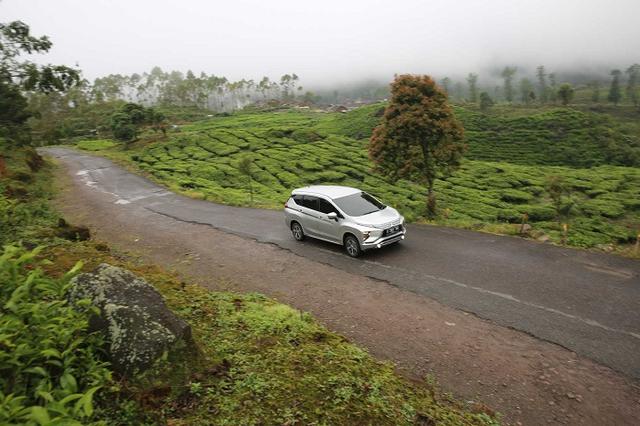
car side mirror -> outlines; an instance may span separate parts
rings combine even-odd
[[[327,214],[328,219],[332,220],[336,220],[337,221],[338,216],[336,212],[331,212]]]

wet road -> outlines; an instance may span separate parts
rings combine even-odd
[[[57,158],[80,181],[133,215],[162,215],[180,221],[205,225],[262,242],[275,244],[302,256],[354,273],[386,281],[393,285],[436,300],[444,304],[558,344],[635,378],[640,378],[640,262],[615,256],[562,248],[515,238],[433,226],[408,226],[407,239],[398,245],[367,253],[359,259],[352,259],[343,254],[340,247],[317,241],[295,242],[285,225],[282,212],[225,206],[177,195],[102,158],[64,148],[47,148],[42,151]]]

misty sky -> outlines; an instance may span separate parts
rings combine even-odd
[[[480,72],[490,66],[518,65],[531,68],[539,64],[558,69],[576,65],[587,66],[622,67],[640,61],[640,0],[450,0],[446,1],[388,0],[322,0],[318,1],[290,0],[180,0],[1,0],[0,21],[23,20],[31,26],[35,34],[48,34],[54,43],[53,49],[43,62],[78,64],[88,79],[111,73],[140,73],[158,65],[165,70],[203,71],[232,79],[274,77],[293,72],[297,73],[305,84],[333,83],[363,78],[389,78],[395,73],[426,73],[438,76]]]

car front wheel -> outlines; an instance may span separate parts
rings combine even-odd
[[[350,257],[357,258],[362,252],[358,241],[356,237],[352,235],[346,235],[344,242],[344,246],[347,253]]]
[[[304,232],[300,224],[296,222],[292,222],[294,223],[291,226],[291,230],[294,237],[297,241],[303,241],[305,237]]]

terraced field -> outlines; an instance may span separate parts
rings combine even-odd
[[[556,211],[544,186],[548,176],[563,176],[570,191],[564,198],[564,205],[571,204],[567,244],[588,247],[600,244],[623,244],[632,242],[640,229],[640,168],[613,166],[622,148],[634,153],[633,138],[606,127],[606,118],[571,110],[556,110],[506,118],[496,115],[488,117],[473,111],[457,108],[456,113],[465,126],[469,150],[468,159],[454,175],[437,181],[436,187],[441,215],[438,223],[514,233],[523,215],[527,214],[535,237],[544,233],[557,242],[561,237],[561,226],[556,219]],[[406,181],[392,183],[371,172],[371,165],[367,155],[368,138],[378,119],[381,105],[373,105],[345,114],[329,114],[292,111],[261,113],[242,113],[227,117],[217,117],[185,126],[166,141],[151,143],[138,151],[133,151],[131,157],[140,167],[168,185],[205,199],[236,205],[249,205],[248,178],[238,171],[237,163],[243,156],[250,155],[254,161],[254,205],[279,209],[294,187],[315,184],[336,184],[360,187],[396,207],[410,220],[420,220],[426,194],[422,187]]]
[[[532,165],[565,165],[575,167],[590,167],[609,164],[631,166],[640,166],[640,135],[631,135],[623,133],[612,118],[603,114],[587,113],[565,108],[560,108],[519,116],[511,116],[500,111],[486,115],[469,109],[457,108],[456,114],[464,124],[469,150],[467,158],[488,161],[503,161],[517,164]]]

